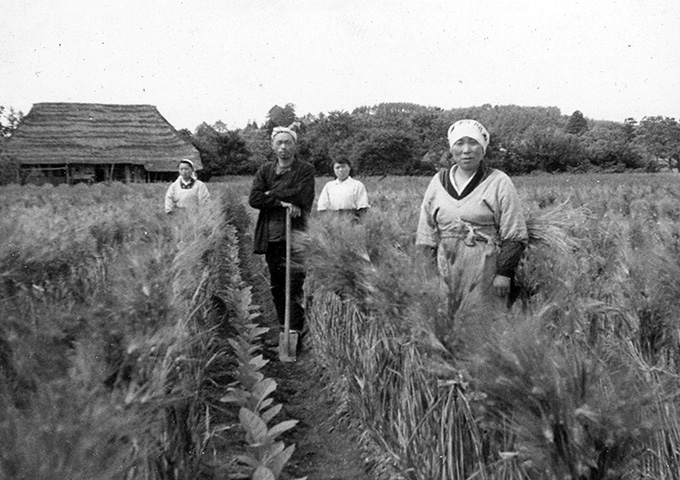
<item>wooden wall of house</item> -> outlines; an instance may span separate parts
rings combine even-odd
[[[108,181],[118,181],[126,183],[164,182],[173,181],[177,176],[177,172],[147,172],[143,165],[119,164],[103,165],[81,164],[72,164],[68,165],[21,165],[20,180],[22,184],[32,184],[41,185],[45,183],[56,185],[63,184],[92,183]]]
[[[21,184],[28,184],[41,185],[48,183],[56,185],[68,183],[67,168],[63,165],[22,165],[20,169],[20,180]]]

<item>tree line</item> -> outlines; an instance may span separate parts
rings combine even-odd
[[[447,110],[408,103],[383,103],[378,105],[358,107],[351,112],[342,111],[296,116],[294,104],[272,107],[264,124],[260,126],[253,122],[241,129],[229,130],[221,121],[211,126],[203,122],[193,133],[182,129],[181,134],[199,150],[205,166],[204,176],[253,174],[262,162],[270,161],[269,134],[276,125],[293,126],[299,133],[299,157],[313,164],[319,174],[329,174],[332,159],[343,157],[350,160],[356,172],[363,175],[410,175],[431,174],[451,161],[445,132],[452,123],[463,118],[473,118],[485,125],[492,135],[486,158],[490,164],[512,175],[567,172],[575,173],[677,170],[680,157],[680,124],[673,118],[657,116],[644,118],[639,121],[629,118],[622,122],[587,119],[579,110],[564,116],[557,107],[492,106],[488,104],[482,106]]]
[[[320,175],[331,174],[331,160],[342,157],[350,160],[356,173],[363,175],[429,175],[450,162],[446,132],[451,123],[463,118],[473,118],[483,123],[492,135],[486,158],[489,163],[511,175],[568,172],[572,173],[677,170],[680,160],[680,123],[673,118],[659,116],[645,117],[640,121],[630,118],[620,122],[587,119],[579,110],[564,116],[557,107],[527,107],[512,105],[444,109],[408,103],[386,103],[355,108],[352,112],[341,111],[297,116],[294,104],[271,107],[264,124],[250,123],[243,128],[230,130],[221,120],[209,126],[205,121],[193,131],[182,129],[178,133],[199,150],[205,168],[200,174],[207,179],[214,176],[253,174],[262,163],[272,159],[268,136],[276,125],[291,126],[299,132],[299,157],[313,164]],[[0,147],[21,122],[22,113],[0,106]]]

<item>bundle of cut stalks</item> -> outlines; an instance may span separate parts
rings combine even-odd
[[[570,233],[577,227],[583,224],[591,214],[585,207],[572,208],[568,207],[569,199],[550,210],[529,211],[526,215],[526,222],[529,235],[529,246],[545,245],[561,253],[566,254],[573,252],[579,245],[578,240]]]
[[[302,251],[306,267],[315,279],[318,286],[337,293],[350,294],[356,298],[366,298],[372,289],[370,279],[373,266],[367,253],[365,229],[346,219],[339,218],[318,218],[310,220],[310,227],[306,232],[296,233],[295,242],[295,248]]]

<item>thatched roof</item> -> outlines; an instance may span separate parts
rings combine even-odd
[[[193,161],[197,170],[202,168],[199,152],[179,135],[173,126],[151,105],[128,105],[69,103],[37,103],[24,118],[22,123],[9,140],[2,152],[2,156],[12,157],[22,165],[27,164],[126,164],[143,165],[147,171],[157,172],[176,171],[179,160],[187,158]]]

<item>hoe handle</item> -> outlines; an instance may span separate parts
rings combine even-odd
[[[290,331],[290,320],[291,300],[290,298],[291,294],[290,290],[291,276],[291,209],[286,207],[286,253],[285,276],[285,302],[284,325],[284,332],[287,339]]]

